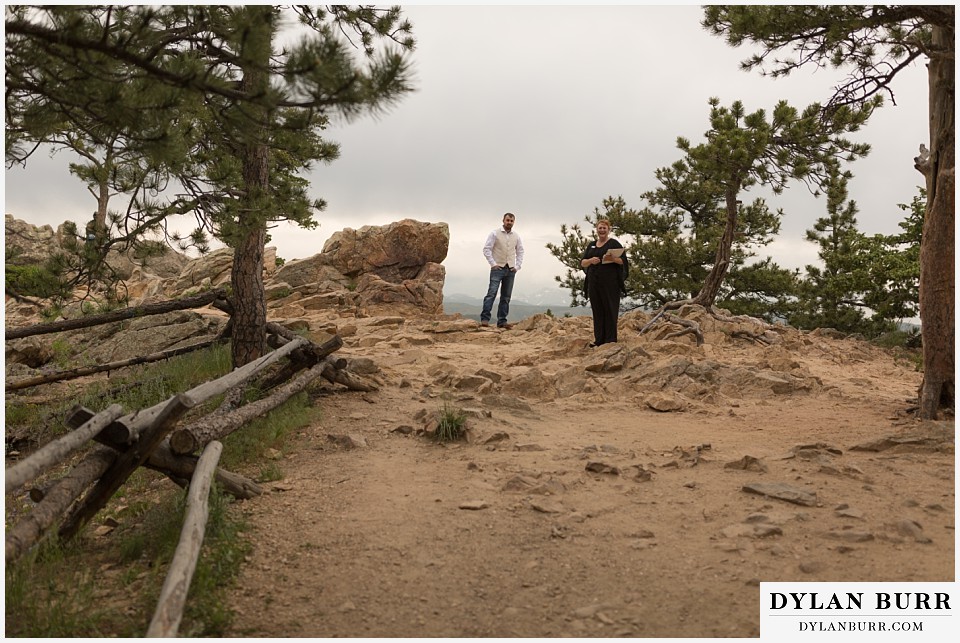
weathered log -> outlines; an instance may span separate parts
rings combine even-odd
[[[184,488],[196,469],[197,456],[182,456],[172,453],[168,440],[160,443],[150,456],[144,466],[167,476],[179,486]],[[249,499],[262,494],[262,488],[254,481],[241,475],[218,467],[215,477],[225,492],[238,499]],[[93,412],[83,407],[77,407],[68,420],[68,426],[81,424],[88,418],[93,416]],[[102,434],[97,440],[118,451],[123,451],[127,445],[120,443],[111,443],[103,438]],[[31,497],[37,503],[48,490],[31,489]]]
[[[51,442],[5,471],[5,493],[10,493],[35,478],[41,473],[78,450],[124,412],[119,404],[114,404],[96,415],[78,428],[65,436]]]
[[[207,417],[186,427],[174,431],[170,437],[170,445],[174,454],[192,453],[210,441],[220,439],[236,430],[254,418],[261,416],[279,406],[295,394],[301,391],[312,381],[321,375],[327,364],[323,363],[317,365],[286,384],[267,397],[248,404],[230,412]]]
[[[43,499],[15,525],[6,531],[5,540],[5,558],[8,563],[20,557],[62,516],[84,491],[88,487],[105,473],[118,457],[118,453],[108,447],[96,447],[65,476],[45,491]]]
[[[80,367],[56,372],[7,383],[5,387],[5,391],[15,391],[57,381],[64,381],[102,372],[115,370],[125,367],[134,365],[154,362],[184,354],[207,347],[215,343],[218,339],[214,338],[183,347],[168,350],[141,357],[136,357],[100,365]]]
[[[135,442],[139,433],[142,428],[151,424],[162,410],[169,400],[165,400],[157,405],[125,415],[108,424],[101,432],[93,437],[96,441],[106,445],[128,445]],[[65,425],[73,428],[78,426],[90,418],[92,411],[78,405],[69,410],[65,418]]]
[[[200,458],[190,485],[187,499],[186,514],[178,543],[160,594],[157,607],[147,631],[146,637],[176,638],[188,592],[200,553],[209,512],[208,508],[211,483],[222,449],[221,443],[214,441],[207,445]]]
[[[165,313],[179,310],[197,308],[213,303],[218,297],[223,297],[225,292],[222,288],[176,300],[154,303],[132,308],[128,308],[98,315],[94,315],[78,318],[5,330],[5,340],[11,340],[36,335],[67,331],[110,323],[136,317]]]
[[[312,366],[342,347],[343,341],[339,335],[335,335],[321,345],[311,341],[291,355],[292,359]],[[284,344],[289,341],[303,338],[284,326],[273,322],[267,322],[266,331],[276,336],[279,344]]]
[[[73,537],[87,521],[103,508],[118,489],[137,468],[145,463],[155,448],[173,429],[176,423],[196,403],[190,398],[182,394],[170,398],[163,410],[152,424],[143,430],[137,442],[122,453],[98,481],[78,506],[74,509],[61,526],[59,532],[61,538],[65,540]]]
[[[201,403],[217,395],[254,376],[271,364],[307,343],[305,339],[299,338],[286,345],[245,365],[218,379],[201,385],[182,394],[191,401],[191,406]]]
[[[154,451],[145,466],[163,473],[171,478],[174,482],[188,480],[193,476],[197,465],[197,457],[190,455],[175,455],[171,449],[168,441],[164,441]],[[222,468],[217,468],[215,476],[217,482],[225,492],[238,499],[250,499],[263,493],[262,487],[254,481],[246,477]]]
[[[299,347],[305,340],[300,337],[299,342],[292,342],[220,378],[205,383],[182,394],[191,400],[191,407],[201,404],[211,398],[238,385],[251,378],[271,364]],[[122,417],[109,424],[96,440],[106,444],[130,444],[137,440],[139,434],[144,427],[151,425],[170,401],[166,400],[154,406]],[[68,425],[76,423],[72,416],[79,410],[75,407],[68,414],[67,421]]]
[[[334,383],[338,383],[352,390],[368,392],[380,389],[376,384],[351,372],[346,368],[339,366],[340,360],[325,358],[321,364],[323,368],[322,374],[324,378]]]

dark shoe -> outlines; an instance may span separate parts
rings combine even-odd
[[[499,324],[498,327],[505,330],[509,330],[513,329],[514,325],[510,323],[507,323],[503,324]]]
[[[479,324],[483,327],[488,327],[490,326],[490,322],[486,321],[484,321]]]

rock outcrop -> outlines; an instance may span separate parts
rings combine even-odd
[[[5,218],[5,242],[6,262],[21,265],[42,264],[53,255],[62,250],[66,234],[65,225],[61,224],[55,231],[50,225],[35,226],[6,213]],[[165,252],[155,256],[136,258],[127,253],[111,250],[106,260],[117,272],[122,279],[136,282],[142,280],[144,275],[160,278],[176,277],[192,261],[187,256],[168,248]]]
[[[428,223],[406,219],[383,226],[365,226],[356,231],[349,228],[335,233],[325,244],[321,252],[309,258],[289,261],[278,269],[276,247],[265,248],[264,279],[269,307],[283,317],[295,317],[309,310],[331,309],[351,314],[376,314],[380,313],[433,315],[442,314],[442,293],[446,270],[441,263],[446,257],[449,245],[449,229],[446,223]],[[132,306],[229,284],[234,251],[223,247],[195,260],[171,250],[158,257],[139,260],[113,252],[107,260],[123,278]],[[37,227],[8,215],[6,219],[7,258],[23,265],[40,263],[62,247],[63,225],[56,232],[49,226]]]
[[[20,265],[41,264],[61,247],[62,236],[49,225],[36,226],[15,218],[9,214],[5,214],[5,262]]]
[[[385,226],[365,226],[357,230],[348,228],[333,234],[324,245],[322,252],[310,258],[292,261],[281,267],[266,285],[270,309],[282,317],[302,316],[308,311],[329,310],[370,315],[385,314],[398,315],[438,315],[443,313],[442,298],[445,270],[441,263],[446,257],[449,245],[449,229],[446,223],[427,223],[405,219]]]
[[[428,223],[406,219],[384,226],[364,226],[358,230],[346,229],[333,234],[319,254],[277,266],[276,248],[265,248],[264,279],[269,319],[288,321],[328,314],[334,318],[378,315],[434,317],[443,313],[444,260],[449,246],[449,229],[446,223]],[[122,275],[131,306],[151,303],[225,285],[230,283],[233,251],[223,247],[195,260],[171,250],[162,256],[141,261],[113,252],[107,260]],[[89,343],[97,346],[85,352],[85,358],[97,362],[111,361],[180,346],[216,334],[224,321],[220,312],[208,310],[140,320],[126,328],[127,332],[112,336],[92,336],[105,330],[77,333],[67,339],[79,347]],[[35,226],[6,215],[7,259],[22,265],[37,264],[61,249],[65,227]],[[49,336],[7,343],[7,362],[40,369],[54,358]],[[7,322],[18,326],[40,321],[37,307],[8,300]],[[327,332],[339,332],[331,321]],[[339,333],[349,333],[348,324]]]

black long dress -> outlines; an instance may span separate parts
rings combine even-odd
[[[625,287],[624,283],[627,270],[626,255],[622,255],[623,265],[612,263],[591,265],[586,268],[585,283],[586,294],[591,304],[595,338],[594,345],[617,342],[617,322],[619,313],[620,299]],[[591,241],[584,253],[582,259],[601,257],[610,249],[624,248],[616,239],[610,237],[603,246],[597,247],[595,241]]]

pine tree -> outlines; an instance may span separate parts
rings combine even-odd
[[[841,107],[830,123],[820,120],[820,105],[810,105],[801,112],[781,100],[769,114],[763,109],[748,114],[739,100],[728,108],[711,98],[709,119],[710,125],[703,142],[695,145],[688,139],[679,137],[677,145],[685,156],[671,166],[656,171],[661,187],[643,196],[654,208],[630,212],[621,201],[609,200],[604,204],[613,227],[632,235],[643,274],[635,282],[640,302],[659,305],[660,313],[693,303],[716,313],[716,302],[739,312],[757,314],[769,318],[786,316],[795,276],[767,259],[747,266],[746,261],[753,256],[752,247],[766,245],[778,231],[781,212],[772,213],[762,198],[744,207],[741,194],[760,184],[779,194],[794,180],[818,189],[843,160],[852,161],[867,153],[870,147],[848,141],[842,134],[859,129],[873,105],[858,110]],[[560,230],[565,235],[574,235],[551,251],[569,267],[565,284],[573,289],[579,282],[573,252],[584,243],[580,230]],[[726,280],[731,269],[736,277]]]
[[[865,237],[862,253],[866,260],[868,290],[864,296],[864,303],[875,312],[878,318],[891,322],[899,322],[905,319],[916,317],[919,312],[920,254],[926,199],[925,191],[921,187],[919,196],[915,196],[910,204],[898,204],[898,208],[907,212],[907,216],[898,225],[901,229],[900,234]]]
[[[202,228],[224,240],[235,250],[232,274],[234,320],[232,349],[235,367],[258,357],[264,351],[265,309],[262,279],[264,247],[268,222],[290,220],[310,228],[314,214],[324,203],[308,199],[302,173],[314,163],[335,159],[338,147],[319,137],[333,112],[348,117],[385,109],[411,90],[406,52],[414,46],[409,27],[398,8],[296,6],[286,10],[269,6],[208,6],[176,5],[155,7],[96,7],[98,20],[89,20],[89,8],[65,7],[21,8],[7,14],[8,112],[20,100],[53,96],[149,149],[189,145],[188,162],[167,165],[192,195]],[[107,100],[96,87],[84,88],[83,79],[98,77],[98,65],[91,61],[103,55],[113,61],[141,91],[131,97],[122,92]],[[276,41],[283,19],[297,19],[303,32],[297,45],[281,48]],[[43,66],[69,68],[71,77],[41,84],[31,82],[31,71]],[[8,149],[21,148],[27,136],[8,137]],[[166,115],[166,127],[162,118],[146,119],[151,128],[144,130],[142,113]],[[351,34],[367,58],[358,60]],[[396,46],[376,48],[381,41]]]
[[[805,278],[800,289],[798,312],[790,317],[790,323],[799,328],[832,328],[843,332],[877,334],[874,329],[868,329],[863,293],[870,288],[864,255],[865,238],[858,229],[856,216],[858,209],[855,201],[848,201],[847,180],[835,175],[832,185],[827,188],[827,216],[819,218],[806,235],[806,240],[819,244],[818,258],[822,261],[822,267],[807,265]]]
[[[735,47],[747,41],[759,45],[763,50],[742,63],[745,69],[760,68],[773,77],[784,76],[803,67],[829,65],[850,70],[848,78],[836,86],[823,114],[829,118],[839,107],[863,105],[885,95],[893,98],[892,84],[897,74],[914,61],[926,57],[929,78],[930,148],[923,147],[914,165],[925,176],[927,200],[920,260],[920,304],[924,357],[924,377],[920,399],[920,418],[935,419],[941,406],[953,407],[955,397],[954,346],[955,312],[954,236],[955,232],[955,7],[951,5],[815,5],[766,7],[762,6],[714,5],[705,8],[703,26]],[[795,55],[791,58],[777,58],[773,55],[785,50]]]
[[[154,238],[163,234],[167,218],[186,209],[178,198],[172,202],[152,198],[166,189],[171,177],[170,162],[186,155],[186,146],[174,146],[184,140],[184,132],[175,130],[189,119],[180,118],[174,122],[154,107],[158,99],[169,104],[170,89],[151,92],[150,84],[117,59],[97,51],[88,52],[81,67],[72,58],[77,52],[54,41],[39,47],[14,36],[8,42],[7,56],[6,153],[8,165],[23,164],[42,145],[57,154],[76,155],[69,171],[85,184],[96,204],[90,221],[81,229],[68,221],[63,249],[49,259],[47,267],[59,277],[55,305],[65,302],[77,286],[87,286],[82,300],[97,300],[105,293],[106,305],[124,300],[119,276],[106,259],[111,250],[130,252],[143,259],[163,251]],[[102,30],[109,19],[116,25],[128,25],[135,13],[129,8],[84,7],[65,10],[54,8],[44,15],[49,28],[88,32]],[[118,128],[111,116],[135,117],[137,130]],[[12,7],[8,18],[42,13],[28,7]],[[127,198],[116,209],[118,195]]]

